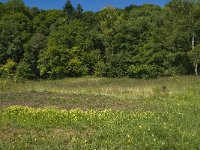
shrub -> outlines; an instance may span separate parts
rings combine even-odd
[[[12,60],[13,59],[8,59],[6,64],[5,64],[1,66],[0,67],[0,75],[7,78],[13,77],[15,72],[17,63]]]
[[[158,76],[162,73],[161,72],[162,69],[155,65],[148,65],[144,64],[144,65],[137,66],[131,65],[128,69],[128,73],[130,77],[137,78],[153,78]]]

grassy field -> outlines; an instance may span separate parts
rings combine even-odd
[[[178,77],[144,80],[138,80],[125,78],[121,79],[93,78],[77,78],[51,81],[26,81],[22,83],[17,83],[7,80],[0,80],[0,149],[11,149],[15,150],[30,149],[40,150],[53,149],[70,149],[74,150],[85,149],[115,150],[120,149],[141,150],[150,149],[173,150],[177,149],[192,150],[200,150],[200,77],[189,77]]]

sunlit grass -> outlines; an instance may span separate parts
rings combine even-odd
[[[157,112],[145,111],[141,112],[123,111],[114,111],[110,109],[101,111],[91,110],[83,111],[79,109],[66,110],[62,110],[54,108],[35,109],[26,107],[17,106],[1,109],[1,131],[2,145],[10,149],[39,148],[46,148],[46,141],[54,143],[50,149],[57,148],[54,146],[63,146],[63,148],[80,149],[96,149],[99,147],[105,149],[114,149],[118,148],[123,149],[161,149],[165,148],[174,149],[194,149],[199,148],[200,143],[198,118],[200,114],[198,110],[191,110],[186,113],[178,109],[164,112]],[[2,135],[8,131],[5,130],[9,127],[11,135],[7,136]],[[31,141],[27,141],[28,132],[31,128],[31,132],[37,132],[28,136]],[[38,135],[38,132],[42,132],[43,136]],[[65,140],[69,141],[65,144]],[[47,141],[44,138],[48,137]]]
[[[199,82],[200,84],[200,78],[196,77],[175,77],[171,78],[166,78],[146,80],[138,80],[126,78],[120,79],[97,78],[76,78],[52,81],[53,80],[45,81],[36,81],[38,82],[30,81],[26,81],[25,84],[14,84],[13,86],[13,82],[5,81],[7,80],[1,81],[0,80],[1,84],[1,87],[0,87],[2,91],[11,90],[16,92],[33,91],[38,92],[42,92],[46,91],[60,93],[85,93],[89,92],[116,95],[122,95],[126,93],[133,95],[150,95],[154,94],[154,90],[157,89],[161,88],[161,86],[166,86],[172,94],[175,93],[181,93],[186,92],[192,88],[197,88],[198,84]]]
[[[143,149],[200,149],[200,85],[200,77],[192,77],[178,77],[144,80],[138,80],[126,78],[120,79],[94,78],[76,78],[60,80],[38,81],[26,81],[18,83],[8,80],[0,80],[0,100],[1,104],[0,113],[0,149],[132,149],[138,150]]]

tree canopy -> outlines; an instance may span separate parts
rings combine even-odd
[[[73,6],[70,0],[67,0],[62,10],[41,10],[36,7],[30,8],[26,6],[22,0],[9,0],[8,2],[0,3],[0,76],[4,77],[9,76],[16,76],[29,79],[50,78],[59,78],[85,76],[121,77],[144,78],[153,78],[162,76],[183,75],[198,73],[198,69],[200,49],[200,5],[199,1],[191,0],[171,0],[163,7],[151,4],[145,4],[140,6],[132,5],[125,7],[125,9],[120,9],[109,6],[97,12],[93,12],[85,11],[81,5]]]

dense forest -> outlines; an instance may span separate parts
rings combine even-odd
[[[110,6],[103,9],[97,12],[84,11],[81,5],[73,6],[70,1],[67,1],[62,10],[41,10],[36,7],[30,8],[26,6],[22,0],[10,0],[5,3],[0,3],[0,76],[8,78],[43,79],[53,79],[69,77],[89,76],[112,77],[152,78],[163,76],[198,74],[198,63],[200,63],[200,4],[198,1],[180,0],[171,0],[163,7],[151,4],[145,4],[140,6],[132,5],[128,6],[123,9],[114,8]]]

